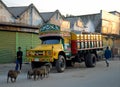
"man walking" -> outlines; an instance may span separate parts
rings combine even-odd
[[[15,70],[19,71],[18,70],[18,67],[21,72],[22,64],[22,60],[23,52],[21,51],[21,47],[18,47],[17,56],[16,65]]]
[[[111,57],[111,50],[110,52],[109,47],[107,47],[104,54],[106,63],[106,66],[109,67],[109,62],[108,61]]]

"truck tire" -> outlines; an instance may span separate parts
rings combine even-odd
[[[95,54],[91,54],[89,53],[85,58],[85,63],[86,67],[95,67],[96,63],[96,58]]]
[[[59,72],[63,72],[65,70],[66,66],[66,61],[64,56],[63,55],[59,55],[58,60],[56,62],[56,70]]]

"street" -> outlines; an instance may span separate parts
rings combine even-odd
[[[27,79],[27,71],[30,67],[30,65],[28,64],[23,64],[23,68],[22,71],[18,77],[15,83],[10,83],[12,82],[7,83],[7,73],[9,69],[14,69],[15,64],[0,64],[0,87],[120,87],[120,61],[118,60],[111,60],[110,62],[110,66],[108,67],[106,67],[105,61],[101,61],[97,62],[97,63],[96,67],[92,68],[86,68],[84,64],[85,63],[79,64],[77,64],[73,67],[69,67],[62,73],[57,73],[55,69],[54,68],[52,69],[48,78],[44,78],[43,80],[39,79],[40,80],[35,81],[32,79]]]

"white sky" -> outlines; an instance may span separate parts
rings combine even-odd
[[[8,6],[27,6],[31,4],[32,3],[34,4],[37,9],[41,12],[49,12],[54,11],[58,9],[61,13],[61,14],[65,15],[67,14],[78,15],[89,14],[96,13],[100,13],[100,10],[111,11],[116,11],[120,12],[120,0],[1,0]]]

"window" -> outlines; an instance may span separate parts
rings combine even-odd
[[[42,44],[59,44],[60,42],[60,40],[56,39],[49,39],[47,40],[43,40]]]
[[[63,42],[61,42],[62,38],[60,37],[54,36],[50,36],[48,37],[43,37],[41,38],[42,42],[42,44],[59,44]]]

